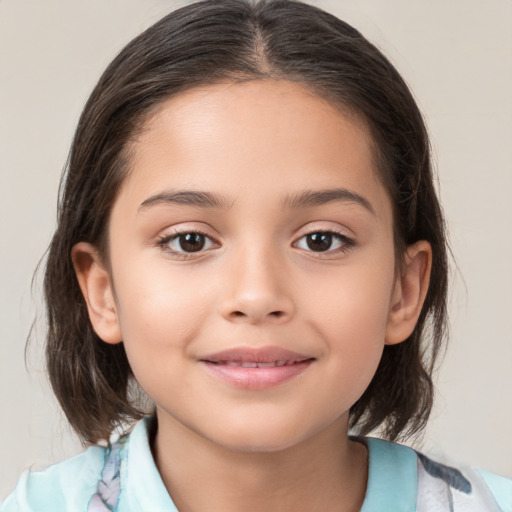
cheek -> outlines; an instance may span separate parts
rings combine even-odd
[[[307,308],[310,326],[317,332],[324,341],[324,348],[327,353],[325,372],[327,382],[331,382],[333,396],[343,392],[348,406],[352,405],[362,394],[372,379],[379,363],[385,343],[386,331],[390,306],[390,301],[394,280],[393,258],[386,264],[360,267],[352,266],[347,273],[340,273],[337,279],[325,280],[324,285],[309,292]]]
[[[199,283],[184,272],[172,273],[169,265],[164,262],[153,264],[139,264],[135,262],[131,265],[125,265],[115,276],[120,285],[116,289],[118,316],[125,346],[133,371],[137,375],[137,367],[144,368],[151,366],[156,367],[158,362],[163,360],[173,361],[172,353],[183,353],[197,334],[204,318],[209,312],[213,294],[209,289],[198,287]]]
[[[317,281],[316,286],[310,286],[301,294],[308,303],[303,306],[311,320],[319,319],[321,328],[329,332],[328,338],[334,338],[372,341],[377,338],[382,342],[386,327],[391,304],[391,297],[394,285],[394,264],[392,258],[388,258],[389,263],[352,265],[342,269],[335,275],[327,274]]]

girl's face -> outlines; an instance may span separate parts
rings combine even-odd
[[[376,173],[370,136],[363,123],[340,112],[299,85],[284,81],[255,81],[238,84],[224,84],[194,89],[166,101],[131,146],[131,173],[120,190],[109,220],[110,275],[96,256],[83,281],[94,297],[88,301],[92,320],[98,335],[111,344],[123,340],[132,369],[139,383],[156,404],[160,428],[196,436],[236,450],[273,451],[295,445],[329,429],[347,431],[348,410],[366,389],[376,370],[385,343],[399,343],[411,333],[416,318],[405,321],[404,305],[411,301],[408,281],[396,278],[391,200]],[[414,271],[422,279],[428,272],[428,252],[423,244],[416,252]],[[424,293],[420,289],[414,298],[420,301]]]

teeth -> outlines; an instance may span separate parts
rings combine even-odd
[[[302,361],[291,360],[289,361],[283,360],[278,361],[268,362],[267,363],[259,362],[253,362],[231,361],[219,361],[215,364],[222,365],[231,367],[254,368],[267,368],[287,366],[291,366]]]

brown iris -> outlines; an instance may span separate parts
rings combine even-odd
[[[205,235],[198,233],[192,233],[179,234],[178,238],[179,244],[182,250],[186,252],[195,252],[199,251],[203,249],[205,244]]]
[[[321,252],[326,251],[331,248],[332,242],[332,234],[325,232],[319,232],[315,233],[308,234],[306,240],[308,248],[316,252]]]

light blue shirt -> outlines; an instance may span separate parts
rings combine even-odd
[[[152,420],[148,417],[137,424],[129,436],[107,448],[94,446],[74,457],[37,472],[26,471],[21,477],[14,491],[0,506],[0,512],[127,512],[131,511],[178,512],[164,485],[153,459],[148,440],[148,424]],[[369,476],[366,495],[361,512],[512,512],[512,480],[486,472],[469,469],[460,470],[439,464],[407,447],[372,438],[361,439],[369,448]]]

